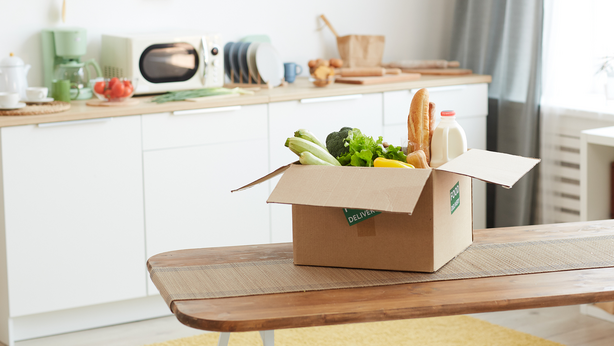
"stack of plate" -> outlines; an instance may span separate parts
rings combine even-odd
[[[270,42],[228,42],[224,47],[224,64],[225,72],[229,79],[234,83],[257,83],[260,76],[262,83],[269,83],[273,86],[277,86],[282,83],[284,75],[284,66],[280,55]]]

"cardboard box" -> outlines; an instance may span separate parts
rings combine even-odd
[[[463,251],[472,243],[472,177],[509,188],[540,161],[539,160],[473,149],[436,169],[417,169],[311,166],[296,164],[285,166],[258,180],[239,189],[247,188],[284,173],[267,202],[271,203],[292,204],[294,264],[309,265],[407,271],[434,272]]]

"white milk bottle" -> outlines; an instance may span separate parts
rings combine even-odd
[[[450,110],[441,112],[441,119],[434,131],[431,142],[431,158],[430,165],[432,168],[436,168],[453,159],[467,151],[467,145],[465,132],[455,119],[455,112]]]

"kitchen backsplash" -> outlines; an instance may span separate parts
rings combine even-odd
[[[87,29],[87,54],[84,58],[100,59],[100,42],[102,33],[134,33],[191,30],[221,33],[223,41],[236,41],[247,35],[267,34],[285,61],[293,61],[305,67],[308,60],[318,57],[338,57],[335,38],[318,17],[324,12],[340,35],[355,34],[374,34],[387,36],[383,60],[448,58],[455,0],[314,0],[307,2],[280,0],[243,0],[239,1],[185,0],[120,0],[86,1],[66,0],[66,24],[61,21],[62,0],[43,1],[34,0],[4,1],[0,2],[1,21],[0,57],[8,56],[11,52],[33,66],[27,78],[30,86],[42,85],[43,79],[41,52],[41,29],[58,26],[75,26]]]

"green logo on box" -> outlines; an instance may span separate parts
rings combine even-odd
[[[349,209],[345,208],[343,210],[347,221],[350,227],[360,222],[375,216],[382,212],[371,210]]]
[[[454,187],[450,190],[450,199],[451,209],[451,213],[452,215],[455,211],[460,205],[460,193],[459,182],[457,182]]]

